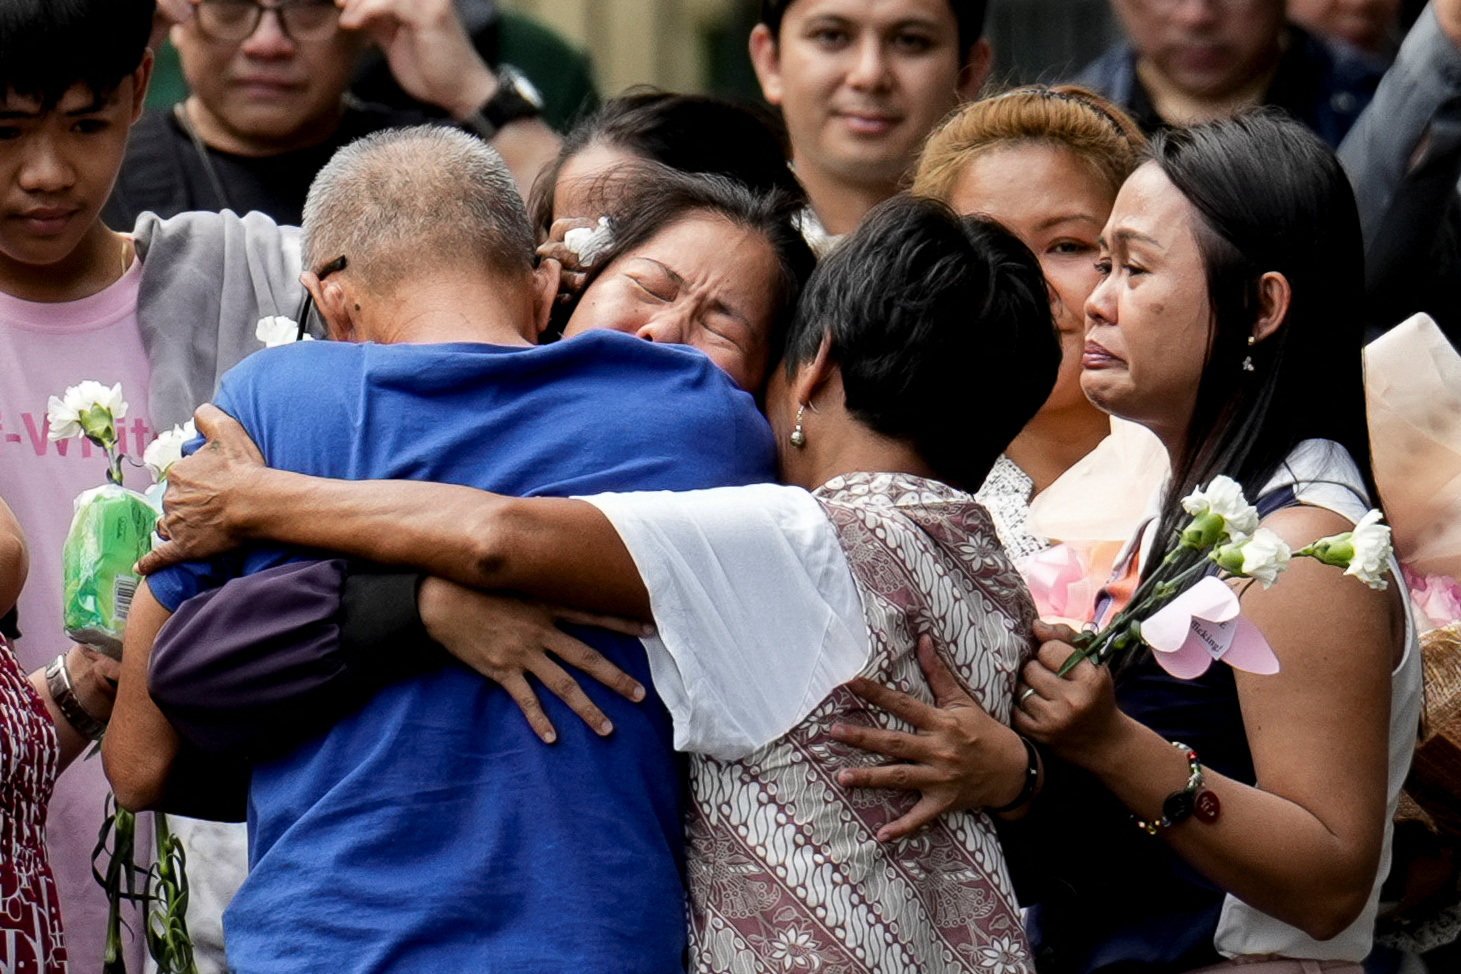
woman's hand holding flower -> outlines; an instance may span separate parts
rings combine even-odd
[[[1063,677],[1057,673],[1076,650],[1070,641],[1075,636],[1069,628],[1036,623],[1035,634],[1042,642],[1035,659],[1027,664],[1022,672],[1023,687],[1016,694],[1017,704],[1012,723],[1015,730],[1048,747],[1057,755],[1075,764],[1089,767],[1119,733],[1126,719],[1117,708],[1112,677],[1108,668],[1083,660]]]
[[[886,730],[845,723],[835,725],[830,733],[837,740],[896,760],[901,763],[845,769],[837,775],[843,787],[881,788],[920,792],[920,799],[910,811],[878,832],[879,841],[891,841],[909,835],[946,812],[1006,805],[1021,792],[1028,762],[1026,750],[1016,734],[985,711],[960,684],[935,651],[931,638],[922,636],[918,645],[918,660],[935,698],[934,705],[862,677],[846,685],[854,694],[912,724],[914,732]]]
[[[146,575],[181,561],[208,557],[227,551],[247,539],[247,506],[244,492],[267,471],[261,454],[241,424],[210,403],[202,405],[195,414],[196,429],[209,441],[203,447],[169,467],[163,514],[158,523],[158,534],[167,540],[139,561],[138,569]]]

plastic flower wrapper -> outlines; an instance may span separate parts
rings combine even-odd
[[[70,638],[119,660],[125,623],[139,579],[132,567],[150,548],[158,511],[145,497],[122,486],[122,455],[118,450],[117,421],[127,416],[128,406],[119,383],[110,387],[96,381],[85,381],[48,400],[49,438],[57,440],[80,436],[101,447],[107,456],[104,485],[84,492],[75,499],[73,517],[62,551],[63,589],[63,627]]]
[[[1422,632],[1442,628],[1461,621],[1461,585],[1449,576],[1419,573],[1403,565],[1405,581],[1409,589],[1418,624]]]

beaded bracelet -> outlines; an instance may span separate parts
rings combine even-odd
[[[1172,746],[1184,752],[1188,762],[1189,774],[1186,786],[1180,791],[1171,794],[1163,801],[1161,818],[1155,821],[1146,821],[1133,814],[1132,819],[1136,826],[1150,835],[1154,835],[1187,819],[1196,813],[1200,821],[1213,822],[1220,813],[1220,802],[1214,793],[1201,789],[1204,782],[1203,769],[1196,751],[1181,743],[1173,741]]]

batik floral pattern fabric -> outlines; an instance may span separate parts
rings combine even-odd
[[[8,643],[0,635],[0,970],[8,974],[65,974],[66,954],[62,939],[59,897],[45,852],[45,814],[59,766],[59,749],[55,726],[38,695],[23,674]]]
[[[917,795],[890,791],[845,789],[835,781],[838,770],[879,759],[833,740],[829,729],[840,721],[907,730],[907,725],[838,688],[786,736],[737,762],[695,757],[691,772],[693,804],[688,827],[693,971],[759,974],[983,971],[998,974],[1034,974],[1008,872],[991,822],[983,813],[957,812],[898,842],[878,843],[877,830],[910,810]],[[966,689],[999,720],[1008,720],[1018,669],[1032,652],[1033,605],[982,508],[968,495],[931,481],[904,475],[860,474],[833,480],[816,492],[840,538],[860,590],[872,649],[863,675],[927,700],[931,697],[914,655],[918,636],[927,631]]]

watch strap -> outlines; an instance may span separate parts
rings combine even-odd
[[[47,689],[61,714],[81,736],[94,741],[100,741],[106,729],[106,723],[95,718],[83,707],[76,695],[66,663],[66,653],[57,656],[45,670],[45,677]]]

